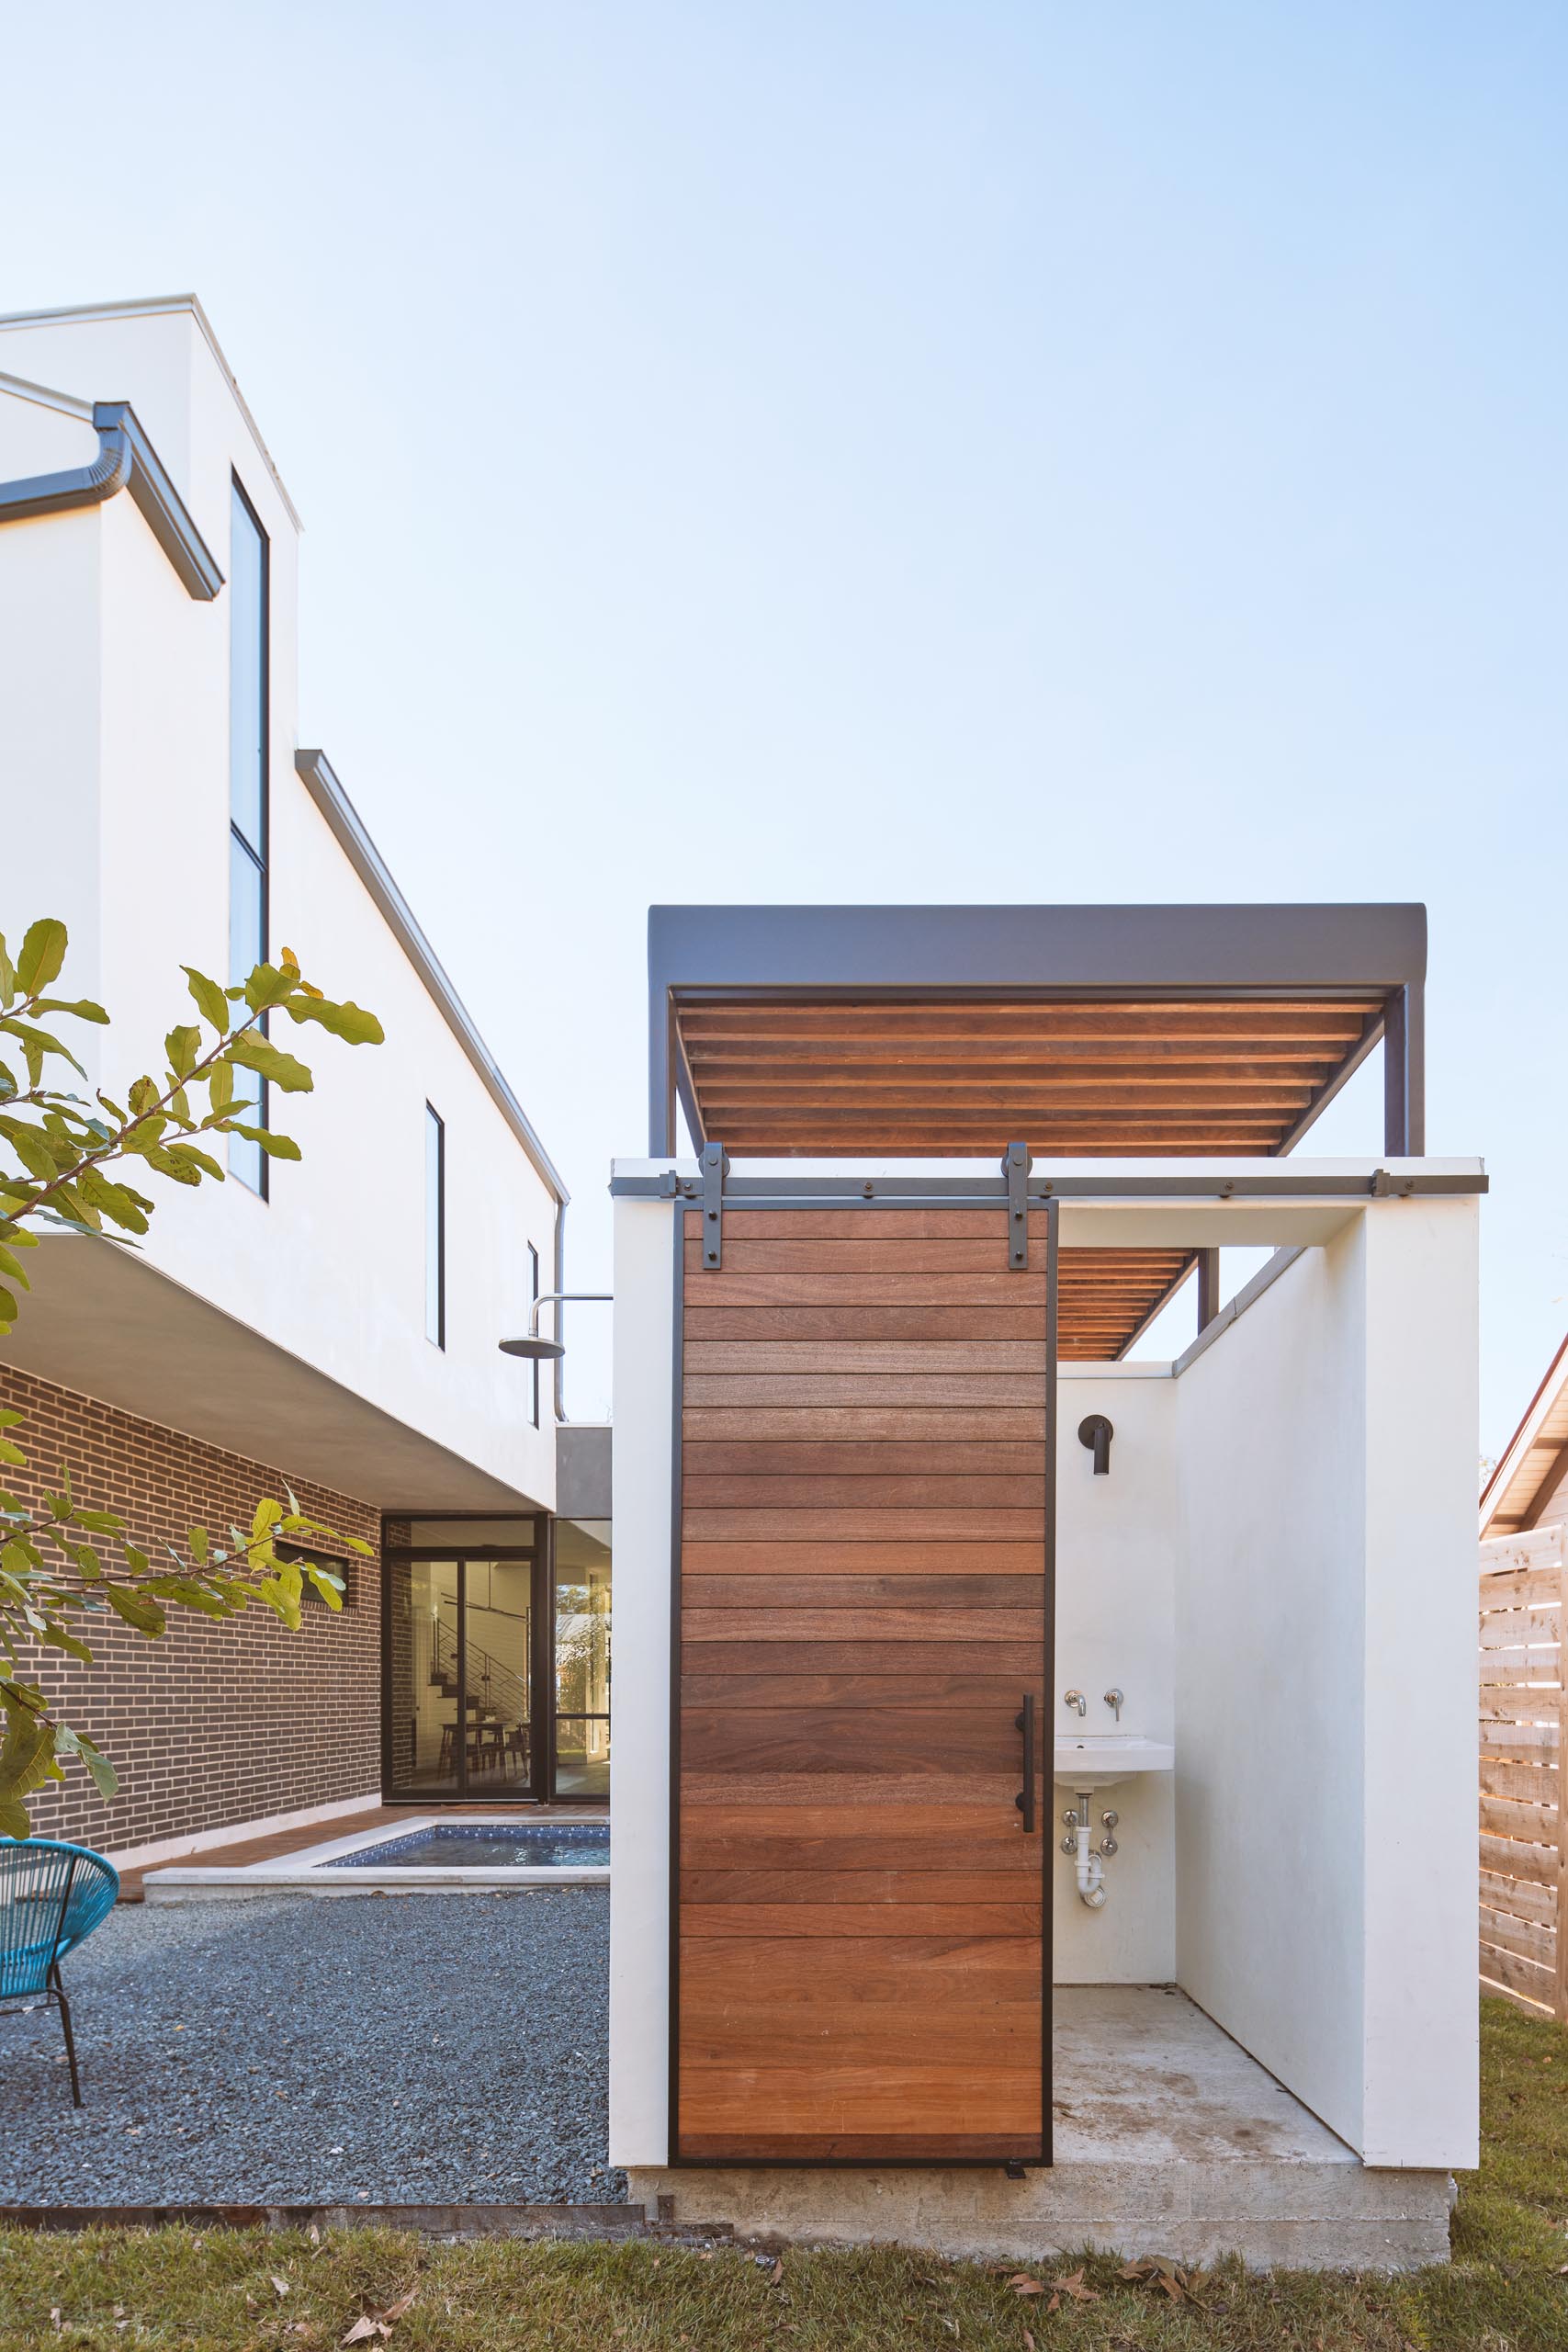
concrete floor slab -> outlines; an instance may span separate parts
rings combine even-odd
[[[728,2223],[740,2234],[784,2241],[900,2242],[977,2258],[1035,2260],[1088,2247],[1201,2265],[1234,2253],[1254,2267],[1398,2269],[1446,2259],[1453,2180],[1445,2171],[1372,2170],[1189,2000],[1171,1987],[1079,1986],[1055,1990],[1055,2165],[1010,2182],[998,2168],[886,2168],[750,2170],[632,2168],[628,2194],[682,2224]]]

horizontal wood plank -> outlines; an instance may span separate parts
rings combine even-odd
[[[724,1541],[824,1543],[863,1540],[895,1542],[903,1539],[975,1543],[1043,1544],[1044,1512],[1013,1508],[911,1510],[886,1509],[750,1510],[714,1508],[684,1511],[682,1534],[687,1542]]]
[[[818,1544],[800,1542],[750,1543],[687,1543],[681,1547],[684,1572],[689,1578],[716,1576],[799,1577],[808,1575],[891,1575],[1039,1576],[1043,1569],[1043,1548],[1033,1544],[977,1543],[865,1542]]]
[[[1043,1374],[1032,1372],[884,1371],[869,1368],[835,1374],[819,1373],[805,1363],[778,1371],[688,1373],[684,1391],[688,1408],[759,1408],[768,1411],[842,1408],[847,1410],[932,1408],[964,1415],[1018,1407],[1043,1414]]]
[[[1480,1974],[1510,1990],[1522,1993],[1542,2007],[1551,2008],[1555,1987],[1555,1970],[1482,1940],[1479,1947]]]
[[[836,1353],[842,1343],[859,1347],[874,1341],[913,1343],[951,1340],[976,1351],[968,1360],[981,1368],[1003,1368],[996,1349],[1010,1342],[1040,1350],[1039,1369],[1043,1369],[1041,1309],[1030,1304],[992,1308],[987,1315],[987,1339],[976,1341],[976,1310],[965,1305],[764,1306],[687,1306],[682,1319],[683,1340],[699,1345],[739,1340],[755,1344],[797,1342],[829,1343]]]
[[[1482,1908],[1551,1928],[1555,1924],[1555,1871],[1550,1881],[1511,1877],[1500,1870],[1484,1868],[1484,1858],[1480,1878]],[[715,1876],[721,1881],[727,1874],[719,1873]]]
[[[834,1341],[829,1351],[811,1339],[714,1338],[687,1334],[683,1352],[685,1374],[750,1374],[829,1375],[840,1380],[860,1374],[931,1375],[945,1374],[988,1376],[1029,1374],[1042,1381],[1046,1371],[1046,1350],[1037,1325],[1024,1339],[880,1340],[853,1332]]]
[[[1555,1888],[1561,1871],[1555,1842],[1549,1844],[1532,1843],[1521,1838],[1485,1835],[1479,1839],[1483,1880],[1509,1880],[1532,1883],[1548,1889]],[[1551,1816],[1554,1832],[1555,1816]]]
[[[1033,1476],[687,1476],[682,1482],[683,1501],[690,1515],[730,1511],[886,1512],[900,1514],[927,1510],[951,1517],[966,1513],[1043,1512],[1046,1483],[1043,1472]]]
[[[1557,1836],[1557,1809],[1483,1796],[1480,1800],[1480,1828],[1492,1836],[1554,1846]]]

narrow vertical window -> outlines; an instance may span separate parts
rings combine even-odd
[[[241,983],[267,954],[268,757],[268,541],[237,480],[232,481],[230,574],[230,979]],[[238,1136],[229,1137],[230,1171],[265,1199],[268,1190],[267,1161],[260,1146]],[[267,1125],[266,1082],[252,1077],[247,1098],[256,1105],[248,1123]]]
[[[530,1243],[527,1247],[530,1279],[530,1309],[537,1302],[539,1295],[539,1256],[536,1248]],[[537,1429],[540,1421],[540,1363],[536,1359],[532,1365],[532,1424]]]
[[[445,1348],[446,1328],[445,1198],[446,1185],[444,1122],[428,1103],[425,1110],[425,1329],[427,1339],[438,1347]]]

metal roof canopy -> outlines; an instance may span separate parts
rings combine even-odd
[[[1425,987],[1427,910],[1404,906],[658,906],[649,909],[649,1153],[673,1153],[678,1098],[698,1148],[712,1138],[754,1158],[933,1158],[995,1153],[1019,1136],[1046,1156],[1127,1149],[1125,1096],[1140,1096],[1156,1130],[1179,1112],[1195,1127],[1192,1147],[1152,1137],[1148,1152],[1234,1150],[1270,1158],[1289,1150],[1380,1041],[1384,1042],[1384,1153],[1402,1159],[1425,1153]],[[1103,1067],[1094,1125],[1122,1125],[1114,1141],[1084,1141],[1084,1118],[1050,1084],[1082,1083],[1064,1055],[1097,1056],[1084,1027],[1085,1007],[1148,1007],[1137,1027],[1158,1057],[1174,1050],[1151,1012],[1165,1003],[1179,1031],[1178,1007],[1280,1007],[1282,1029],[1243,1046],[1249,1061],[1265,1061],[1291,1031],[1291,1004],[1325,1006],[1347,999],[1336,1036],[1314,1039],[1307,1086],[1281,1084],[1258,1117],[1224,1117],[1214,1108],[1237,1042],[1215,1046],[1215,1068],[1190,1082],[1118,1045],[1126,1073]],[[955,1032],[921,1103],[921,1056],[908,1055],[908,1007],[974,1012],[996,1005],[979,1035]],[[768,1048],[781,1009],[802,1009],[802,1024],[825,1023],[835,1007],[858,1009],[863,1026],[850,1055],[835,1041],[815,1059]],[[739,1082],[716,1079],[688,1034],[703,1010],[723,1006],[728,1064],[742,1050],[750,1071],[743,1126],[726,1134]],[[1019,1041],[1045,1035],[1049,1077],[998,1070],[963,1075],[981,1042],[1011,1042],[1000,1008],[1017,1009]],[[881,1083],[904,1096],[877,1130],[877,1071],[856,1090],[852,1067],[886,1055]],[[1062,1023],[1077,1040],[1052,1040],[1033,1009],[1052,1005],[1080,1009]],[[834,1061],[839,1102],[823,1091],[824,1061]],[[1247,1141],[1214,1141],[1219,1129],[1235,1129]],[[1266,1091],[1248,1069],[1245,1091]]]
[[[1044,1164],[1081,1157],[1277,1157],[1289,1151],[1379,1042],[1384,1042],[1384,1152],[1393,1159],[1424,1155],[1423,1005],[1427,927],[1421,905],[1122,906],[1119,907],[661,907],[649,910],[649,1155],[674,1155],[678,1101],[700,1153],[725,1175],[729,1152],[750,1159],[984,1158],[1021,1142]],[[1110,1249],[1066,1253],[1065,1357],[1122,1358],[1177,1290],[1196,1272],[1201,1330],[1220,1310],[1218,1251],[1190,1247],[1162,1255]]]

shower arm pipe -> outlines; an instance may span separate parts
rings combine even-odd
[[[538,1295],[532,1303],[527,1335],[531,1340],[539,1338],[539,1311],[547,1304],[582,1303],[612,1303],[614,1294],[574,1293],[565,1290],[553,1290]],[[556,1319],[558,1337],[559,1317],[558,1314]]]

